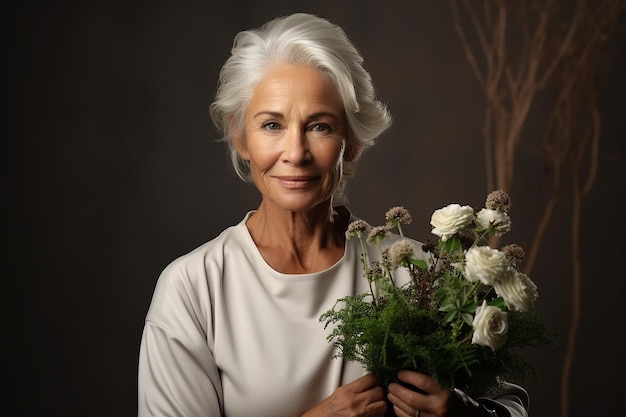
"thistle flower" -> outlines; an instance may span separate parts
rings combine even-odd
[[[397,227],[401,235],[402,233],[401,224],[411,224],[412,218],[410,212],[404,207],[400,206],[396,206],[388,210],[385,215],[386,226],[391,229]]]
[[[375,282],[379,282],[384,275],[384,271],[382,263],[379,261],[372,261],[369,268],[366,272],[366,278],[370,283]]]
[[[389,234],[390,233],[386,226],[374,226],[369,232],[367,239],[367,243],[372,245],[377,243],[385,239]]]
[[[349,239],[353,237],[361,238],[364,232],[370,229],[371,227],[368,223],[362,220],[358,219],[349,224],[345,233],[346,238]]]
[[[522,263],[525,258],[525,253],[524,249],[520,246],[516,244],[510,244],[503,247],[502,250],[512,266],[517,267]]]
[[[389,249],[389,254],[390,266],[392,270],[394,270],[406,263],[406,260],[414,255],[414,248],[411,242],[405,238],[394,243]]]
[[[489,193],[486,199],[485,208],[493,210],[498,210],[506,212],[510,209],[511,205],[510,197],[507,193],[502,190],[496,190]]]

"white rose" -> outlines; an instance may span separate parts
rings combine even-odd
[[[502,276],[507,271],[508,267],[506,256],[503,252],[488,246],[475,246],[466,251],[465,258],[465,264],[464,273],[469,282],[476,282],[480,281],[486,285],[494,285],[494,282]]]
[[[477,213],[475,222],[477,226],[477,230],[482,232],[486,230],[490,227],[494,228],[496,236],[501,236],[505,233],[511,230],[511,220],[507,213],[500,210],[494,210],[484,208]]]
[[[473,327],[474,331],[471,343],[489,347],[493,350],[496,350],[503,346],[506,340],[508,330],[507,313],[497,307],[488,305],[483,300],[483,304],[477,308],[473,323]]]
[[[444,243],[447,239],[460,231],[472,222],[475,218],[473,207],[467,206],[461,206],[458,204],[451,204],[443,208],[437,210],[432,214],[430,224],[433,226],[432,233],[439,236]]]
[[[509,309],[525,312],[533,309],[534,301],[538,298],[537,285],[526,275],[513,269],[509,269],[501,278],[494,283],[494,288],[497,294],[502,297]]]

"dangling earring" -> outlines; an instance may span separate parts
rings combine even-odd
[[[341,142],[341,147],[339,157],[336,168],[337,173],[338,177],[337,188],[343,179],[343,164],[344,154],[346,146],[346,140],[344,137]],[[334,191],[330,198],[329,211],[329,220],[332,224],[334,221],[334,217],[338,214],[333,205],[334,197]]]

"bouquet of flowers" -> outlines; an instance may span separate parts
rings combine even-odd
[[[434,212],[431,219],[432,233],[439,237],[437,242],[420,244],[404,237],[401,225],[411,223],[411,214],[403,207],[394,207],[386,213],[384,225],[373,227],[361,220],[352,222],[346,232],[346,238],[359,238],[362,248],[362,261],[370,292],[342,298],[319,318],[327,326],[332,327],[327,339],[340,349],[336,356],[361,363],[381,380],[384,387],[395,381],[397,372],[402,369],[410,369],[431,375],[443,387],[457,387],[471,395],[481,395],[496,387],[503,377],[521,381],[529,375],[536,377],[536,369],[520,354],[523,347],[551,347],[554,339],[533,307],[538,295],[536,283],[518,269],[525,255],[521,246],[512,243],[498,250],[487,245],[489,236],[501,236],[511,229],[509,195],[498,189],[487,196],[485,208],[477,210],[469,206],[451,204]],[[379,259],[368,259],[365,244],[378,246]],[[395,229],[398,235],[392,244],[383,245]]]

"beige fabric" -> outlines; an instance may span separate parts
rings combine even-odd
[[[326,339],[327,331],[319,320],[320,315],[334,305],[338,298],[367,291],[367,283],[363,276],[359,255],[360,245],[357,239],[347,240],[344,258],[327,270],[316,274],[287,275],[276,272],[266,264],[253,242],[245,225],[249,212],[239,224],[227,229],[217,237],[171,263],[159,278],[147,316],[141,343],[138,374],[138,416],[172,416],[285,417],[298,416],[328,396],[339,386],[363,374],[362,366],[332,358],[336,351]]]

